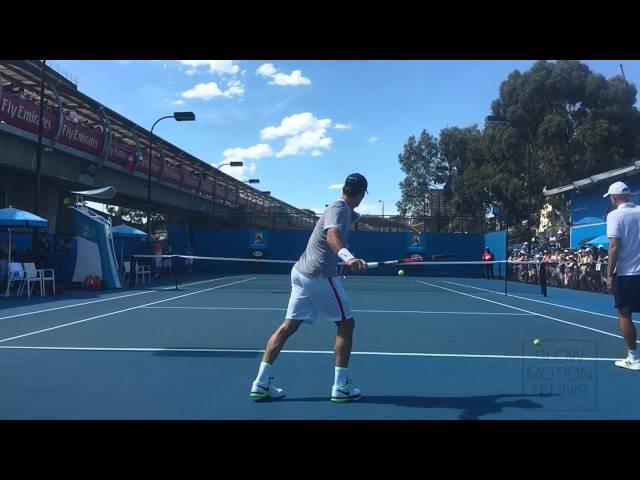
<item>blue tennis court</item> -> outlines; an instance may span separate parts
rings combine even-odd
[[[181,277],[178,288],[70,293],[62,299],[7,300],[0,316],[0,419],[615,419],[640,418],[640,406],[630,400],[640,394],[636,373],[614,367],[613,361],[626,355],[610,296],[549,288],[549,297],[543,297],[534,285],[510,283],[508,297],[503,294],[504,282],[477,278],[352,276],[343,281],[357,322],[349,375],[363,392],[361,401],[337,405],[329,401],[333,375],[334,324],[304,325],[286,345],[274,368],[275,382],[287,392],[285,399],[254,403],[248,396],[267,338],[284,317],[290,288],[288,275],[256,274]],[[538,348],[533,343],[534,338],[543,341]]]

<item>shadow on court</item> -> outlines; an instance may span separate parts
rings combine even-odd
[[[443,408],[460,410],[459,419],[464,420],[475,420],[487,415],[500,413],[506,408],[516,408],[529,410],[544,409],[543,405],[527,398],[547,398],[553,396],[549,394],[528,395],[522,394],[503,394],[497,395],[462,397],[442,397],[398,396],[365,396],[353,403],[362,404],[391,405],[412,408]],[[328,397],[309,397],[305,398],[285,398],[277,401],[288,402],[328,402]]]

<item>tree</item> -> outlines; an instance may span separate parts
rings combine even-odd
[[[637,93],[636,87],[619,76],[608,79],[591,71],[588,66],[577,61],[538,61],[527,72],[513,71],[499,87],[499,96],[491,103],[491,113],[506,117],[506,124],[489,125],[481,131],[475,126],[464,128],[455,127],[443,129],[437,141],[424,130],[417,142],[414,136],[410,136],[398,158],[406,177],[400,184],[402,196],[396,207],[400,213],[421,214],[427,189],[444,184],[457,213],[482,217],[492,202],[501,205],[503,218],[512,226],[522,226],[529,216],[528,192],[531,192],[531,211],[535,217],[548,200],[542,194],[544,188],[558,186],[630,163],[640,156],[640,113],[635,105]],[[555,209],[565,211],[561,197],[551,197],[550,202]]]
[[[108,214],[115,218],[119,219],[124,222],[140,226],[145,225],[147,217],[145,211],[123,207],[109,206],[106,208]],[[167,220],[163,214],[151,212],[152,230],[156,230],[158,226],[165,225]]]
[[[533,212],[539,212],[546,199],[542,195],[543,188],[557,186],[629,163],[640,153],[640,114],[635,107],[636,87],[618,76],[608,80],[601,75],[592,73],[588,66],[576,61],[559,61],[555,63],[540,60],[528,72],[513,71],[500,86],[499,98],[492,103],[492,114],[507,116],[508,125],[488,127],[485,131],[485,140],[499,173],[492,188],[493,194],[509,206],[513,221],[518,222],[527,218],[527,210],[523,208],[522,197],[529,187],[527,162],[531,161],[531,199]],[[557,208],[561,198],[551,198]]]
[[[437,184],[440,177],[442,166],[440,162],[438,145],[435,139],[427,131],[423,130],[417,143],[414,135],[410,136],[404,146],[403,151],[398,157],[401,168],[406,175],[404,180],[400,182],[401,198],[396,204],[399,214],[403,216],[408,215],[423,215],[425,198],[429,190]]]
[[[494,173],[489,161],[482,133],[475,125],[465,128],[454,127],[443,129],[440,133],[438,144],[440,155],[438,174],[438,182],[447,186],[448,198],[454,208],[456,213],[462,216],[471,216],[477,218],[482,218],[492,201],[490,190],[487,183]]]

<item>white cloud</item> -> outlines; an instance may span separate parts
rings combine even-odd
[[[277,70],[273,64],[268,63],[262,65],[256,70],[256,74],[261,76],[268,77],[272,79],[269,83],[270,85],[287,86],[292,86],[307,85],[311,84],[311,80],[303,76],[301,70],[294,70],[288,75]]]
[[[240,161],[244,163],[242,167],[233,167],[226,165],[220,168],[220,170],[240,180],[245,180],[255,173],[257,166],[255,162],[247,162],[247,160],[256,160],[261,158],[273,156],[274,152],[268,144],[259,144],[246,148],[239,147],[226,149],[223,153],[224,157],[223,161],[217,163],[226,163]]]
[[[295,70],[289,75],[287,75],[282,73],[278,73],[273,76],[273,80],[269,82],[269,84],[281,86],[292,86],[307,85],[311,84],[310,78],[302,77],[301,70]]]
[[[369,143],[376,143],[379,139],[378,137],[372,136],[374,137],[370,137],[368,140]]]
[[[274,66],[273,64],[268,63],[262,65],[256,70],[256,74],[263,76],[274,76],[277,71]]]
[[[309,112],[305,112],[287,117],[282,120],[280,126],[276,127],[267,127],[261,131],[261,139],[266,140],[273,139],[284,136],[291,136],[299,134],[303,132],[319,128],[325,128],[330,125],[331,121],[330,119],[318,120],[314,115]]]
[[[227,90],[222,91],[216,82],[202,83],[196,85],[191,89],[181,93],[181,97],[188,99],[199,99],[207,101],[213,98],[221,96],[228,98],[235,96],[242,96],[244,93],[244,87],[240,81],[232,81],[227,83]]]
[[[326,136],[327,130],[331,125],[331,119],[319,119],[309,112],[289,116],[282,120],[279,126],[271,126],[267,127],[261,131],[261,140],[269,140],[281,137],[288,137],[282,150],[275,155],[279,158],[286,156],[306,153],[310,151],[312,156],[318,156],[322,154],[321,149],[328,149],[332,143],[332,139]]]
[[[174,105],[183,105],[185,104],[184,100],[176,100],[171,103]]]
[[[334,127],[334,129],[341,130],[348,130],[352,128],[352,126],[348,124],[336,123]]]
[[[343,183],[338,183],[340,184],[335,184],[329,185],[328,189],[331,189],[342,190],[342,189],[344,185]]]
[[[226,92],[228,93],[229,97],[236,95],[237,96],[242,96],[244,93],[244,87],[242,83],[238,80],[233,80],[227,83],[228,88]]]
[[[273,151],[268,144],[258,144],[251,147],[245,148],[241,148],[239,147],[226,149],[223,153],[225,162],[236,161],[243,161],[246,159],[256,160],[261,158],[273,156]]]
[[[226,74],[230,74],[234,75],[238,73],[240,67],[231,60],[180,60],[177,62],[188,68],[184,71],[188,75],[193,75],[199,72],[201,67],[208,67],[208,73]]]

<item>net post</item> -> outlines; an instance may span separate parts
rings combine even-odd
[[[508,273],[507,275],[508,269],[508,259],[504,265],[505,269],[504,267],[504,295],[507,296],[507,288],[508,282],[507,284],[507,279]]]
[[[173,266],[173,260],[172,263],[172,269],[174,274],[175,284],[175,289],[177,292],[178,288],[178,270],[177,265]],[[173,257],[177,260],[178,257]]]

